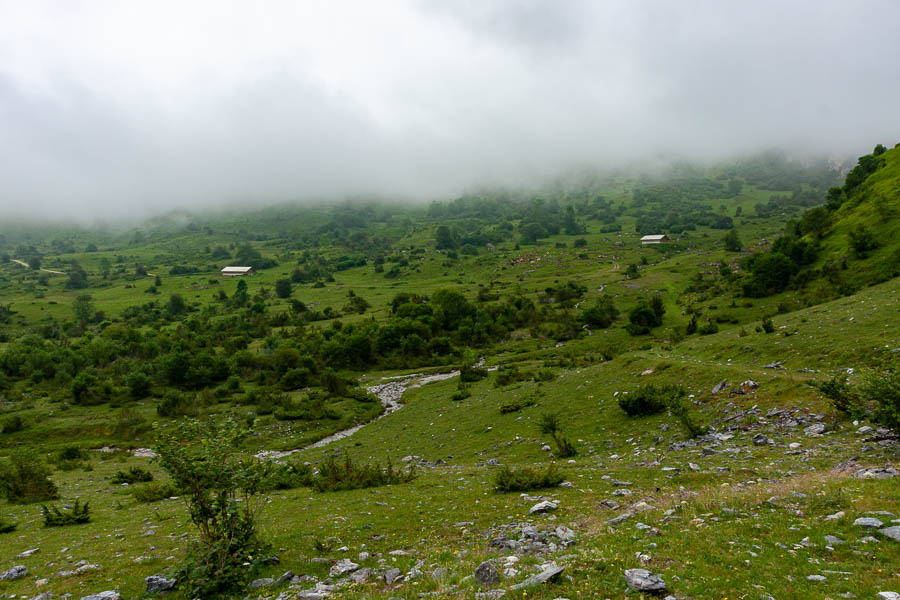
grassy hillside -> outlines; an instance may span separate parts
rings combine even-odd
[[[58,506],[89,501],[91,522],[45,529],[39,503],[0,503],[0,521],[17,527],[0,535],[0,571],[26,565],[28,575],[0,583],[0,593],[29,598],[45,592],[79,597],[114,588],[126,598],[145,596],[145,576],[174,573],[194,536],[182,490],[172,489],[162,463],[131,450],[153,446],[187,417],[213,422],[229,416],[249,431],[236,450],[255,465],[259,451],[297,450],[280,461],[325,470],[331,459],[414,469],[412,482],[320,493],[312,480],[285,482],[264,493],[259,531],[281,562],[261,564],[252,577],[297,577],[234,593],[250,598],[398,598],[433,597],[614,598],[629,595],[623,571],[643,567],[661,576],[676,599],[870,597],[899,587],[900,543],[879,532],[900,520],[900,449],[896,435],[872,421],[846,416],[813,385],[846,375],[853,390],[896,367],[900,349],[900,279],[889,273],[895,257],[900,149],[876,156],[878,165],[855,185],[828,192],[837,175],[821,164],[805,166],[771,155],[714,167],[677,165],[662,174],[573,180],[531,192],[489,191],[423,207],[359,201],[336,207],[281,206],[234,214],[169,216],[125,230],[45,227],[4,232],[0,282],[0,482],[9,482],[12,459],[24,455],[28,466],[46,465],[59,489]],[[809,227],[818,203],[828,211],[815,233],[790,226],[785,239],[818,243],[816,259],[791,272],[783,290],[753,298],[743,292],[754,260],[786,246],[777,240],[791,217]],[[503,494],[495,488],[504,467],[562,473],[563,485]],[[380,419],[382,404],[366,388],[441,373],[440,381],[405,388],[400,409]],[[648,416],[628,416],[619,403],[652,387],[684,395]],[[112,477],[135,466],[150,471],[154,483],[112,484]],[[222,265],[256,264],[259,274],[241,280],[216,276]],[[552,562],[566,570],[548,583],[516,588]],[[480,587],[471,576],[484,560],[496,565],[500,581]],[[642,248],[639,235],[649,230],[671,235],[671,244]],[[861,225],[880,243],[854,255]],[[306,446],[357,424],[354,435],[317,447]],[[352,578],[329,571],[345,558],[357,564]],[[878,518],[883,526],[869,529],[854,522],[861,517]],[[528,513],[542,499],[557,506],[547,513]],[[574,446],[574,456],[563,456],[561,439]]]

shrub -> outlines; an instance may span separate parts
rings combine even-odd
[[[144,485],[134,486],[130,491],[136,502],[145,503],[150,503],[159,501],[171,497],[181,495],[178,489],[172,482],[149,482]]]
[[[293,489],[300,487],[310,487],[313,483],[313,468],[309,465],[295,461],[284,463],[272,463],[266,477],[261,486],[264,491]]]
[[[556,465],[550,465],[544,473],[530,467],[525,467],[517,469],[511,469],[507,466],[503,466],[494,476],[494,489],[499,492],[523,492],[538,489],[557,487],[564,479],[564,475],[556,469]]]
[[[701,335],[709,335],[713,334],[718,333],[719,329],[716,322],[711,322],[707,324],[700,326],[697,331]]]
[[[506,414],[516,412],[528,407],[535,405],[536,402],[533,396],[526,396],[521,398],[517,398],[500,405],[499,410],[501,414]]]
[[[89,507],[89,503],[80,504],[77,498],[71,508],[61,510],[52,505],[48,508],[46,505],[42,505],[41,511],[44,521],[44,527],[55,527],[86,523],[90,521]]]
[[[498,388],[531,378],[530,374],[526,372],[522,372],[515,366],[501,366],[496,372],[494,382],[494,387]]]
[[[825,382],[810,384],[829,398],[836,409],[854,418],[866,418],[900,433],[900,365],[895,364],[884,370],[867,370],[862,373],[862,383],[857,386],[849,386],[846,374],[840,374]]]
[[[2,433],[7,434],[22,431],[24,428],[24,423],[20,415],[13,415],[6,418],[3,422]]]
[[[680,386],[668,384],[647,384],[630,393],[622,394],[618,397],[618,403],[621,409],[629,416],[648,416],[662,412],[674,401],[686,396],[686,391]]]
[[[561,458],[569,458],[577,455],[577,450],[573,444],[567,439],[561,436],[561,429],[559,417],[558,413],[543,413],[538,422],[538,429],[543,434],[549,434],[552,438],[557,446],[557,456]]]
[[[30,503],[51,500],[58,498],[58,490],[56,485],[49,479],[50,471],[47,467],[31,449],[20,449],[12,452],[7,462],[0,464],[0,488],[10,503]]]
[[[332,457],[319,465],[319,472],[313,483],[315,488],[321,492],[368,488],[409,482],[416,476],[413,470],[404,471],[399,468],[395,469],[389,460],[384,469],[378,463],[357,465],[352,462],[349,456],[345,456],[343,463],[338,462]]]
[[[765,333],[773,333],[775,329],[774,323],[771,318],[765,317],[762,321],[762,328]]]
[[[17,528],[17,524],[5,521],[1,516],[0,519],[0,534],[13,532]]]
[[[690,410],[690,404],[687,399],[680,397],[676,397],[671,399],[668,407],[671,413],[678,418],[690,438],[695,438],[707,433],[708,429],[705,425],[702,425],[695,420],[693,415]]]
[[[141,399],[149,395],[152,387],[152,379],[146,374],[139,371],[135,371],[126,378],[126,385],[128,386],[129,394],[133,399]]]
[[[188,506],[191,521],[197,528],[198,538],[193,541],[184,562],[177,568],[176,575],[188,598],[218,598],[242,587],[260,566],[268,546],[259,537],[257,528],[258,516],[264,504],[259,493],[266,475],[266,464],[254,459],[240,459],[236,449],[248,432],[230,419],[201,423],[196,420],[183,420],[159,435],[155,447],[161,467],[168,472]]]
[[[163,417],[196,416],[199,412],[187,395],[175,391],[169,391],[157,406],[157,412],[158,416]]]
[[[55,464],[58,469],[62,471],[72,471],[73,469],[90,467],[84,463],[90,459],[89,454],[84,450],[76,446],[68,446],[58,451],[53,458]]]
[[[110,480],[110,484],[132,484],[142,482],[148,482],[153,481],[153,475],[148,471],[139,467],[132,467],[127,471],[118,471]]]

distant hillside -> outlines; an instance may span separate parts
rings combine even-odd
[[[833,187],[828,191],[826,203],[806,210],[800,219],[788,221],[783,235],[775,240],[769,252],[747,256],[742,265],[749,275],[743,284],[744,296],[763,297],[788,289],[800,290],[806,304],[814,304],[841,295],[849,295],[863,287],[883,282],[900,275],[900,155],[900,146],[889,151],[879,143],[871,154],[860,157],[857,165],[847,175],[842,187]]]
[[[900,146],[882,153],[877,149],[873,154],[859,159],[862,166],[873,162],[874,170],[854,186],[854,171],[848,174],[847,181],[842,189],[843,201],[830,213],[830,223],[822,238],[822,252],[818,265],[838,264],[842,268],[847,265],[845,279],[855,287],[877,283],[900,275]]]

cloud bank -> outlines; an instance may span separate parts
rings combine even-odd
[[[474,185],[528,183],[572,167],[603,167],[659,155],[711,158],[777,146],[798,151],[843,155],[868,151],[875,143],[900,141],[900,35],[900,4],[893,0],[843,1],[836,0],[729,2],[491,0],[359,2],[97,1],[86,3],[0,0],[0,214],[88,220],[152,214],[175,208],[334,198],[363,194],[412,199],[452,195]]]

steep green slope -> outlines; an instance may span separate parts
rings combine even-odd
[[[877,157],[879,163],[877,168],[831,216],[831,224],[822,240],[822,255],[818,263],[819,267],[832,263],[842,264],[847,259],[847,271],[844,276],[857,287],[881,281],[900,275],[900,147],[896,147]],[[854,250],[854,239],[861,240],[860,236],[868,236],[875,248]],[[866,243],[855,242],[861,247]]]

